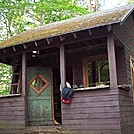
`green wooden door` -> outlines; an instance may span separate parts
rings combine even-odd
[[[28,68],[27,73],[27,82],[28,100],[28,124],[31,126],[39,126],[52,125],[52,87],[51,85],[52,81],[51,74],[51,70],[50,68],[36,67],[30,67],[32,68]]]

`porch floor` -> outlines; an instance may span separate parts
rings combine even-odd
[[[29,134],[29,133],[32,134],[62,134],[60,133],[64,134],[61,132],[64,131],[61,125],[56,125],[58,126],[30,126],[25,129],[25,132]]]
[[[14,127],[12,126],[4,128],[1,126],[0,130],[0,134],[93,134],[95,134],[94,133],[87,131],[88,132],[85,132],[77,130],[73,131],[75,130],[71,130],[63,128],[61,125],[58,125],[54,126],[29,126],[25,128],[23,127],[18,127],[14,126]],[[95,133],[96,134],[97,134],[99,133]]]

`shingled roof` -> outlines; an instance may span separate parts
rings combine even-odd
[[[44,26],[36,28],[29,30],[26,31],[10,38],[0,43],[0,49],[11,46],[13,46],[28,42],[37,40],[50,37],[61,35],[74,32],[98,27],[108,25],[117,23],[121,23],[126,20],[126,19],[133,10],[134,9],[134,5],[127,5],[129,6],[124,6],[119,8],[115,8],[110,10],[98,12],[91,14],[85,15],[62,21],[48,24]]]

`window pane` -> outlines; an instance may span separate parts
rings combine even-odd
[[[11,79],[12,67],[9,65],[5,65],[7,64],[0,63],[0,96],[3,95],[8,95],[11,87]]]
[[[109,67],[107,59],[102,59],[104,60],[89,61],[88,64],[88,76],[89,86],[97,86],[101,84],[105,84],[103,85],[109,84]]]

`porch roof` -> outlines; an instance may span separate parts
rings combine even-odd
[[[44,39],[56,36],[64,35],[68,33],[71,33],[87,29],[90,29],[98,27],[103,26],[120,23],[123,23],[132,12],[134,8],[134,5],[129,5],[127,6],[123,6],[119,8],[115,8],[110,10],[98,12],[91,14],[89,14],[62,21],[48,24],[44,26],[35,28],[24,32],[10,38],[0,43],[0,49],[12,46],[14,46],[25,43],[38,40],[40,39]]]

